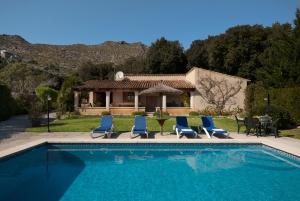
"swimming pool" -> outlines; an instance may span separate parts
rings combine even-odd
[[[170,200],[174,201],[185,200],[279,200],[300,200],[300,159],[296,157],[259,144],[253,145],[223,144],[45,144],[10,157],[0,160],[0,200],[6,201],[23,200],[82,200],[86,201],[95,200],[107,200],[133,201],[138,200],[153,201]]]

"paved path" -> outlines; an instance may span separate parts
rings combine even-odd
[[[14,135],[19,135],[25,132],[26,128],[31,127],[31,123],[30,119],[28,115],[20,115],[18,116],[14,116],[9,119],[5,121],[0,121],[0,142],[6,139],[11,138],[16,136]],[[56,119],[56,113],[52,112],[51,114],[50,112],[50,121],[52,121]],[[45,124],[47,123],[47,114],[44,114],[42,118],[42,123]]]
[[[14,135],[19,134],[25,131],[26,128],[31,126],[31,123],[29,118],[28,115],[20,115],[18,116],[14,116],[9,119],[5,121],[1,121],[0,124],[0,142],[4,139],[12,137]]]

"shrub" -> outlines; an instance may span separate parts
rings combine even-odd
[[[271,116],[273,120],[280,119],[278,123],[278,128],[283,129],[289,128],[295,124],[295,123],[290,114],[288,110],[283,107],[274,105],[270,105],[269,108],[268,115]],[[258,107],[256,108],[255,109],[255,114],[258,115],[264,115],[265,113],[265,107]]]
[[[159,116],[160,115],[160,111],[155,111],[157,112],[154,112],[153,116]],[[162,112],[162,116],[169,116],[171,115],[167,112]]]
[[[47,101],[48,95],[51,97],[50,106],[50,107],[54,107],[57,99],[58,92],[55,90],[47,86],[38,86],[35,90],[35,92],[37,96],[43,105],[45,107],[47,103],[48,99]]]
[[[195,111],[191,111],[190,113],[189,111],[189,116],[199,116],[201,114],[199,112]]]
[[[29,115],[31,119],[32,125],[34,127],[36,126],[40,126],[41,122],[41,120],[43,113],[43,103],[36,97],[32,97],[31,105],[30,106]]]
[[[81,116],[76,112],[67,112],[66,114],[60,117],[60,118],[69,119],[79,119]]]
[[[212,107],[207,107],[203,110],[199,111],[200,116],[201,115],[203,115],[208,116],[206,115],[212,116],[216,116],[217,114],[216,110]]]
[[[300,87],[288,88],[275,88],[277,89],[271,88],[267,89],[260,83],[255,83],[257,84],[252,84],[247,87],[247,90],[245,103],[245,107],[247,115],[250,116],[254,115],[255,109],[257,113],[258,108],[263,111],[265,111],[262,109],[266,107],[266,102],[263,98],[267,97],[268,92],[270,96],[270,101],[271,105],[273,105],[281,107],[288,111],[292,119],[294,119],[299,125],[300,121]]]
[[[190,105],[190,98],[187,92],[183,93],[180,95],[180,98],[182,102],[184,107],[189,107]]]
[[[242,114],[243,113],[243,109],[239,108],[240,107],[236,107],[234,108],[230,111],[232,115],[233,114],[235,115]]]
[[[29,111],[29,104],[28,97],[17,97],[15,100],[16,105],[15,112],[16,115],[25,114],[27,114]]]
[[[145,116],[147,114],[145,112],[141,111],[135,111],[131,113],[132,116],[141,115],[141,116]]]
[[[78,77],[74,76],[71,76],[65,80],[60,90],[59,90],[57,99],[58,109],[59,110],[61,114],[63,114],[68,111],[73,111],[74,107],[74,100],[73,87],[74,87],[80,83]]]
[[[111,112],[109,111],[102,111],[101,114],[101,116],[107,115],[111,115]]]
[[[234,114],[234,112],[230,110],[226,110],[224,109],[221,114],[223,116],[230,116],[230,115]]]
[[[1,85],[0,83],[0,121],[8,119],[11,116],[15,114],[16,103],[12,96],[11,95],[10,89],[5,85]]]

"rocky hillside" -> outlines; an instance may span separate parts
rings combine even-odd
[[[124,62],[124,60],[130,57],[144,56],[148,48],[144,44],[140,43],[136,43],[116,42],[108,41],[101,44],[95,45],[85,45],[81,44],[67,45],[59,45],[37,44],[32,44],[27,41],[21,37],[16,35],[0,35],[0,50],[13,54],[18,58],[19,58],[23,61],[33,63],[31,64],[36,64],[41,67],[48,67],[55,66],[60,68],[67,72],[72,70],[77,67],[86,62],[99,63],[111,62],[117,64]]]

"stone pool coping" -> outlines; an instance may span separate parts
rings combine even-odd
[[[71,137],[65,134],[58,136],[53,135],[49,136],[46,134],[37,139],[30,139],[23,141],[19,144],[17,144],[17,141],[4,149],[0,149],[0,159],[4,158],[34,147],[40,145],[47,143],[100,143],[130,143],[134,144],[139,143],[188,143],[211,144],[213,143],[218,144],[256,144],[260,144],[268,146],[274,148],[300,158],[300,140],[284,137],[279,138],[269,137],[261,137],[257,138],[252,136],[247,136],[239,134],[234,138],[230,139],[222,139],[214,138],[210,139],[206,138],[194,139],[177,139],[176,136],[163,137],[156,139],[146,139],[136,138],[132,139],[128,138],[106,139],[100,138],[94,139],[90,138],[88,134],[86,133],[77,136]]]

